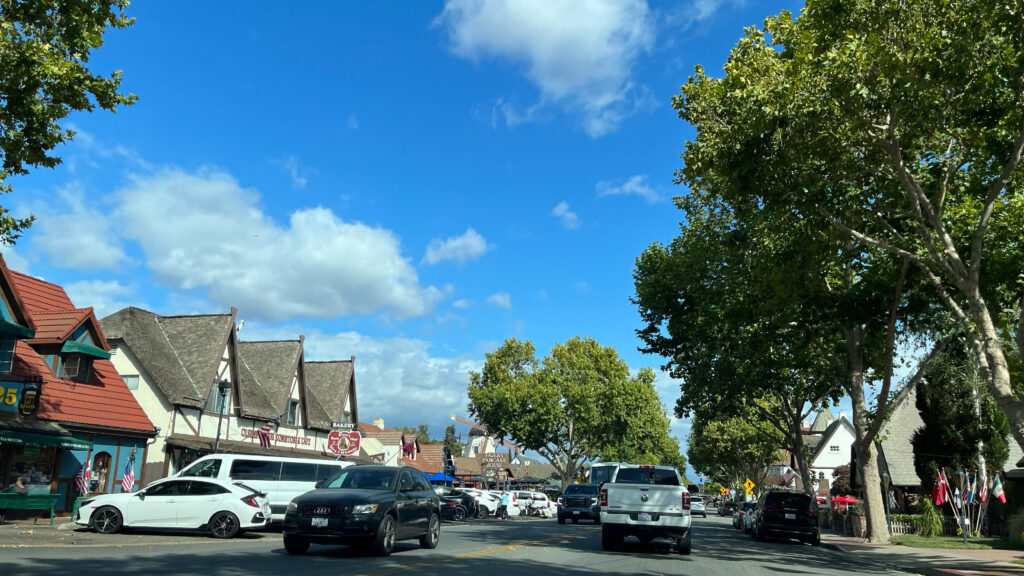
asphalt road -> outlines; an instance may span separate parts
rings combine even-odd
[[[520,519],[503,522],[491,520],[443,524],[440,544],[436,550],[421,550],[416,541],[399,542],[392,557],[378,558],[348,547],[313,546],[305,557],[289,556],[283,549],[279,533],[262,533],[230,541],[217,541],[201,535],[190,536],[137,533],[77,539],[80,543],[64,543],[0,549],[0,575],[63,574],[145,575],[212,574],[234,575],[297,574],[304,576],[335,574],[378,576],[409,574],[433,576],[536,576],[540,574],[559,574],[571,576],[659,574],[679,574],[716,576],[802,574],[818,576],[902,574],[884,566],[865,564],[862,556],[790,542],[757,542],[732,527],[730,518],[696,518],[692,556],[680,556],[668,543],[646,545],[630,539],[616,552],[602,552],[600,544],[600,527],[587,523],[559,525],[552,519]]]

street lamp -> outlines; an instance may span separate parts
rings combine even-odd
[[[226,380],[220,380],[217,385],[220,401],[217,430],[214,447],[214,451],[215,453],[219,451],[219,444],[223,415],[227,407],[226,396],[231,388],[231,383]]]

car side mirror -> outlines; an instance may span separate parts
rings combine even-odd
[[[315,484],[315,488],[318,489],[322,488],[326,480],[326,478],[325,478],[318,480]]]
[[[140,500],[144,500],[146,495],[145,491],[140,491],[136,493],[136,495]]]

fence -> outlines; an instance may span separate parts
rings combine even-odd
[[[819,525],[822,530],[831,530],[837,534],[858,537],[866,537],[867,529],[866,517],[853,514],[843,514],[824,510],[820,517]],[[920,534],[920,530],[914,522],[890,520],[890,535],[895,536]],[[982,531],[985,536],[1005,536],[1007,532],[1007,525],[1003,523],[986,524]],[[942,536],[959,536],[958,526],[954,518],[945,517],[943,522],[942,531]]]

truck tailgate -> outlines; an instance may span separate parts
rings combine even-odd
[[[606,484],[608,501],[607,506],[607,512],[640,512],[663,513],[682,513],[682,498],[683,488],[679,486],[626,484]]]

